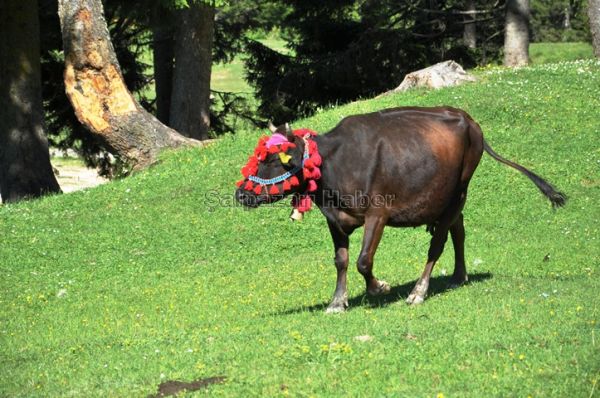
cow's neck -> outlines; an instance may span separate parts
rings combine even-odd
[[[347,142],[344,138],[337,135],[326,134],[315,137],[322,160],[321,171],[321,178],[318,182],[318,188],[313,197],[316,205],[330,222],[334,222],[344,231],[349,233],[361,224],[361,220],[341,205],[342,195],[348,194],[343,192],[342,193],[344,182],[349,176],[350,169],[354,167],[360,167],[357,162],[349,162],[340,154],[344,153]]]
[[[333,160],[334,155],[336,151],[343,143],[330,135],[326,134],[325,135],[321,135],[314,138],[317,143],[319,152],[322,158],[321,173],[321,178],[318,182],[318,189],[314,196],[315,204],[323,210],[323,192],[334,192],[338,187],[334,169],[331,163]]]

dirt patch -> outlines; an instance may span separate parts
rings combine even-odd
[[[226,377],[222,376],[217,376],[197,380],[192,382],[174,381],[168,381],[164,382],[159,385],[157,394],[148,396],[148,398],[158,398],[168,396],[172,396],[184,391],[187,392],[196,391],[207,387],[212,384],[220,384],[225,381]]]
[[[109,181],[108,179],[99,176],[95,169],[88,168],[83,165],[83,162],[70,160],[66,161],[60,157],[58,158],[53,158],[51,161],[57,180],[63,193],[67,193],[96,186]],[[0,203],[2,203],[2,199],[0,195]]]
[[[91,169],[84,166],[69,164],[54,164],[54,167],[58,182],[63,192],[66,193],[92,187],[102,184],[108,181],[106,178],[100,177],[95,169]]]

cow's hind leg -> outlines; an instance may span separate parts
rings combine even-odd
[[[358,271],[362,274],[365,279],[368,294],[373,295],[387,294],[390,290],[390,286],[387,282],[378,280],[374,276],[372,272],[373,266],[373,260],[376,250],[381,238],[386,222],[386,218],[382,216],[367,216],[365,220],[363,241],[361,251],[357,264]]]
[[[430,278],[433,268],[443,251],[447,238],[449,230],[454,227],[454,223],[459,223],[453,233],[453,239],[458,239],[460,244],[459,247],[459,253],[461,257],[462,267],[464,271],[463,242],[464,244],[464,227],[462,230],[462,239],[460,235],[462,224],[462,210],[467,195],[463,192],[457,198],[453,205],[449,207],[432,230],[432,237],[428,254],[428,260],[422,274],[406,301],[409,304],[419,304],[423,302],[426,296],[428,290]],[[460,263],[458,263],[460,271]]]
[[[335,256],[334,260],[337,271],[337,278],[336,287],[332,301],[325,312],[330,313],[342,312],[348,307],[347,288],[347,270],[349,258],[348,254],[349,240],[349,236],[338,228],[336,224],[329,222],[328,224],[334,244]]]
[[[451,289],[460,286],[468,281],[468,277],[465,264],[464,253],[465,232],[462,212],[450,228],[450,233],[453,243],[455,255],[455,266],[453,275],[451,279],[450,285]]]

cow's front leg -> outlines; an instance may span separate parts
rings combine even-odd
[[[361,251],[357,264],[358,271],[362,274],[365,279],[368,294],[373,295],[378,295],[390,293],[390,287],[387,282],[378,280],[372,273],[374,256],[385,226],[386,218],[382,216],[367,216],[365,220],[363,241]]]
[[[334,260],[337,271],[337,278],[336,287],[332,301],[325,312],[330,313],[334,313],[343,312],[348,307],[347,286],[347,270],[349,258],[348,254],[349,240],[349,236],[338,228],[334,223],[328,222],[329,229],[333,239],[335,251],[335,256]]]

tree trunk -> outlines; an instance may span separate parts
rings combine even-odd
[[[465,45],[471,49],[475,49],[477,40],[476,33],[476,25],[475,21],[476,17],[475,10],[476,12],[475,1],[473,0],[468,0],[466,6],[466,11],[474,13],[469,15],[466,15],[463,36],[463,40]]]
[[[600,0],[588,0],[588,13],[590,24],[590,30],[592,35],[592,39],[595,57],[600,58]]]
[[[173,79],[173,91],[171,100],[170,125],[186,136],[202,140],[209,138],[208,133],[210,125],[210,84],[212,57],[212,50],[215,8],[195,0],[189,7],[177,11],[177,31],[175,37],[175,67]]]
[[[571,15],[572,11],[570,2],[569,2],[565,5],[564,10],[563,29],[567,30],[571,29],[572,25],[571,24]]]
[[[41,93],[40,52],[40,36],[37,0],[1,0],[0,5],[0,24],[2,31],[0,38],[0,194],[4,202],[13,202],[30,197],[37,197],[47,193],[59,193],[60,189],[51,167],[47,139],[45,135],[45,127]]]
[[[530,13],[529,0],[507,0],[506,7],[507,8],[506,15],[504,53],[504,65],[511,67],[528,65],[529,61],[529,55],[528,51],[529,43],[529,17]]]
[[[153,44],[153,61],[156,99],[157,117],[163,124],[170,124],[170,111],[172,90],[174,57],[174,33],[172,17],[170,11],[163,7],[159,7],[158,14],[154,16],[152,24]]]
[[[198,144],[195,140],[187,139],[161,123],[138,104],[126,87],[109,35],[104,17],[101,0],[59,0],[59,14],[63,38],[63,45],[65,57],[65,72],[64,76],[67,95],[72,103],[79,121],[102,140],[108,150],[127,161],[136,171],[153,163],[161,149]]]

